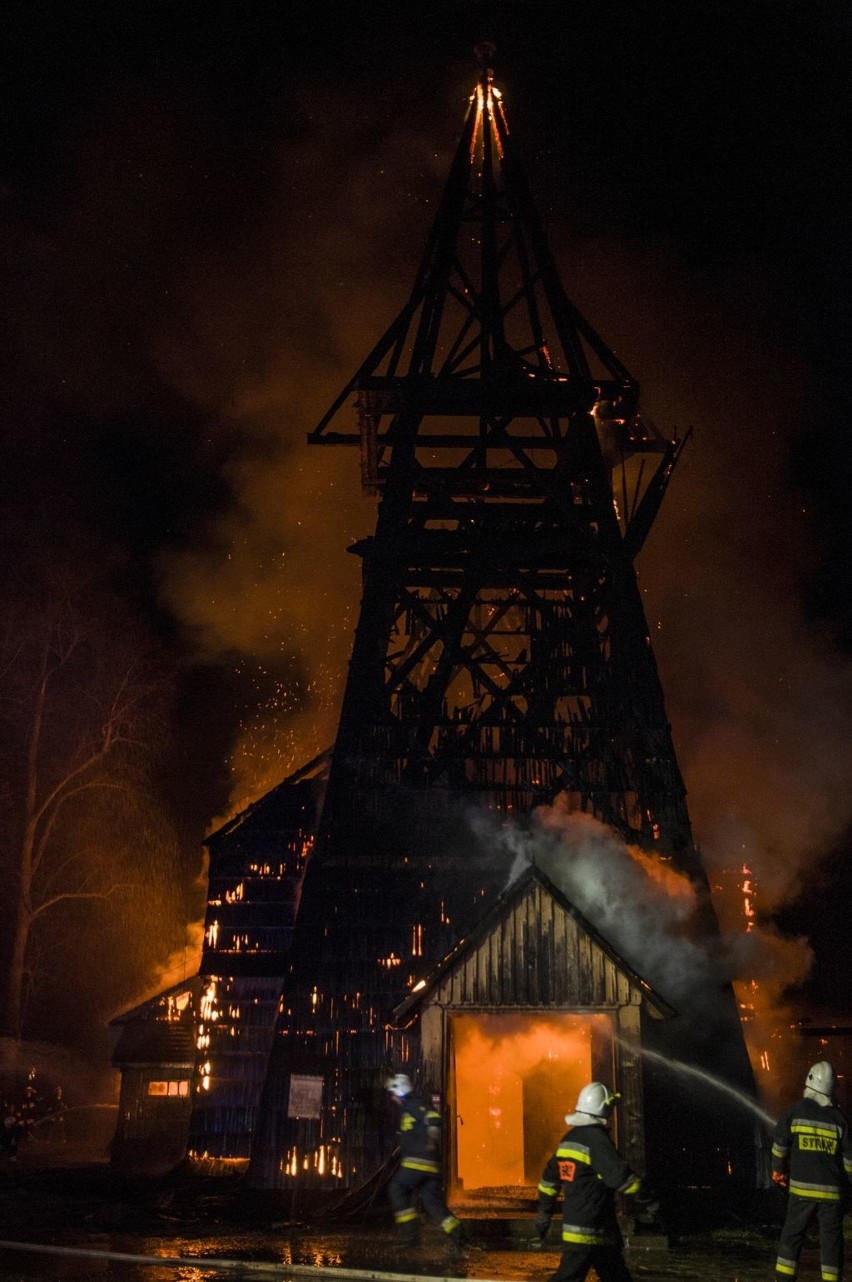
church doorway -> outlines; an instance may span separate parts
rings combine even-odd
[[[449,1097],[452,1117],[450,1195],[460,1202],[486,1203],[497,1197],[532,1196],[545,1163],[565,1129],[564,1115],[572,1111],[580,1088],[592,1078],[613,1083],[612,1019],[609,1014],[480,1012],[451,1014]]]

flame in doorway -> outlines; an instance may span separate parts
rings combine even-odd
[[[564,1115],[572,1110],[581,1087],[595,1075],[612,1079],[612,1027],[608,1016],[563,1013],[546,1016],[529,1014],[473,1014],[452,1017],[455,1098],[454,1103],[457,1182],[460,1190],[537,1184],[546,1161],[565,1129]]]

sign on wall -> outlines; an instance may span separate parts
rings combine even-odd
[[[290,1080],[288,1118],[319,1119],[321,1114],[323,1080],[322,1076],[292,1074]]]

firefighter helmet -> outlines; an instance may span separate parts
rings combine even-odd
[[[567,1125],[575,1125],[587,1122],[589,1118],[595,1119],[601,1122],[606,1122],[611,1115],[615,1103],[620,1097],[617,1093],[611,1092],[602,1082],[593,1082],[584,1086],[579,1093],[574,1114],[566,1115],[565,1120]]]
[[[412,1084],[408,1076],[400,1073],[389,1078],[386,1082],[386,1089],[396,1098],[400,1099],[411,1093],[412,1089]]]
[[[822,1097],[828,1102],[833,1101],[836,1083],[836,1076],[832,1065],[826,1061],[821,1061],[811,1065],[806,1078],[806,1092],[813,1097]]]

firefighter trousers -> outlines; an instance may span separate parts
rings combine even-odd
[[[840,1282],[843,1268],[843,1229],[844,1203],[839,1201],[805,1198],[790,1192],[788,1196],[787,1211],[779,1242],[776,1263],[776,1278],[788,1280],[796,1277],[800,1252],[807,1228],[813,1217],[817,1216],[819,1229],[821,1273],[822,1282]]]
[[[594,1268],[600,1282],[633,1282],[632,1276],[627,1267],[620,1246],[598,1246],[571,1244],[563,1248],[559,1267],[547,1282],[584,1282],[590,1270]]]
[[[418,1198],[425,1214],[441,1226],[453,1245],[460,1244],[462,1236],[461,1223],[448,1209],[444,1200],[439,1179],[436,1174],[400,1167],[389,1182],[388,1195],[396,1225],[406,1242],[414,1244],[419,1238],[419,1216],[415,1203]]]

